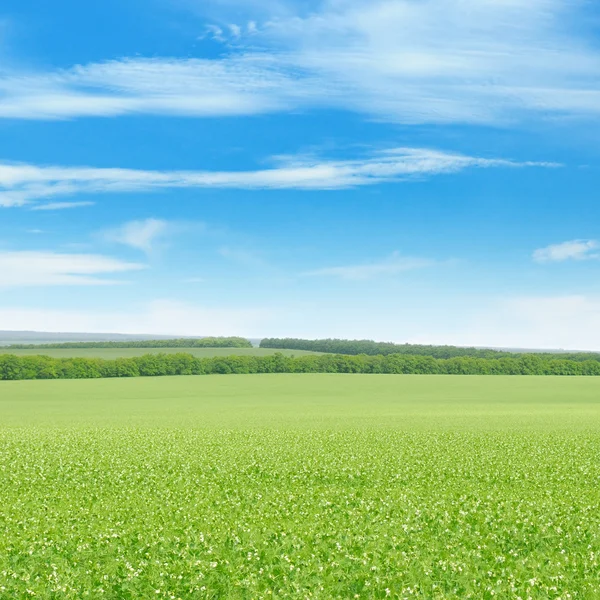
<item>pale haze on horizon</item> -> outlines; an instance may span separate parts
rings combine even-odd
[[[111,0],[95,5],[67,0],[54,3],[5,1],[0,8],[0,330],[186,335],[238,335],[250,337],[363,338],[398,342],[517,348],[600,350],[600,208],[596,197],[599,186],[600,82],[600,6],[581,0],[463,0],[346,0],[274,1]]]

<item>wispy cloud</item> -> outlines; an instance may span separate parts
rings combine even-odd
[[[303,103],[299,100],[310,95],[306,81],[296,81],[278,61],[267,55],[258,54],[232,57],[219,60],[193,59],[126,59],[75,67],[70,70],[44,74],[18,74],[0,76],[0,118],[46,119],[62,119],[98,116],[109,117],[132,114],[156,114],[204,117],[249,115],[285,110]]]
[[[563,296],[518,296],[499,299],[489,304],[482,297],[469,309],[470,317],[457,320],[457,324],[444,334],[438,335],[433,334],[420,342],[516,348],[541,349],[539,348],[600,351],[600,297],[591,295],[565,295]]]
[[[81,201],[79,202],[54,202],[43,204],[35,205],[31,207],[31,210],[40,211],[51,211],[72,209],[84,207],[92,206],[96,203],[89,201]]]
[[[154,243],[168,232],[170,225],[168,221],[153,218],[149,218],[144,220],[137,220],[128,222],[118,227],[103,232],[102,235],[108,241],[126,245],[143,251],[147,253],[152,251]]]
[[[219,248],[218,252],[222,257],[246,267],[251,267],[251,268],[268,266],[266,262],[257,252],[247,249],[224,246]]]
[[[103,275],[112,275],[144,269],[144,265],[122,261],[118,259],[100,255],[90,254],[75,254],[35,251],[14,251],[10,252],[0,252],[0,288],[69,285],[114,285],[122,282],[118,280],[104,278]]]
[[[533,259],[537,262],[561,262],[569,260],[579,260],[600,259],[600,243],[595,240],[573,240],[537,249],[533,255]]]
[[[276,166],[270,169],[246,171],[150,171],[113,168],[42,166],[23,164],[0,163],[0,207],[20,206],[52,197],[86,193],[134,192],[177,188],[305,189],[341,189],[461,171],[468,168],[555,167],[552,163],[518,162],[501,159],[489,159],[423,148],[394,148],[362,158],[350,160],[328,160],[315,157],[277,157]]]
[[[393,275],[407,271],[425,268],[435,265],[435,261],[429,259],[413,257],[406,257],[395,251],[391,256],[376,262],[346,266],[330,267],[309,271],[302,275],[307,276],[332,277],[355,281],[365,280],[387,275]]]
[[[266,326],[276,318],[279,312],[271,307],[217,307],[196,305],[167,299],[148,302],[131,309],[115,310],[69,310],[53,309],[46,307],[32,308],[0,306],[0,330],[25,330],[111,333],[115,331],[132,334],[187,335],[239,335],[251,337],[259,337]]]
[[[347,0],[324,2],[301,11],[302,3],[244,3],[244,23],[231,23],[231,2],[223,3],[222,20],[217,15],[209,33],[223,43],[235,42],[235,50],[218,59],[133,58],[89,64],[53,72],[5,74],[0,80],[0,118],[52,119],[133,114],[187,115],[204,117],[249,114],[323,107],[350,110],[388,120],[407,123],[498,123],[538,115],[598,116],[600,112],[600,54],[593,40],[584,39],[587,3],[582,0],[462,0],[458,3],[448,0]]]

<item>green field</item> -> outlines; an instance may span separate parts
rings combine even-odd
[[[182,598],[545,598],[600,598],[600,378],[353,375],[241,375],[110,380],[0,382],[0,598]]]
[[[0,347],[0,354],[11,354],[19,356],[26,356],[43,355],[58,358],[69,358],[74,357],[111,359],[141,356],[146,354],[173,353],[185,353],[200,357],[229,356],[245,356],[249,355],[258,356],[271,355],[278,352],[288,356],[297,356],[321,353],[298,350],[282,350],[263,348],[100,348],[52,349],[11,349]]]

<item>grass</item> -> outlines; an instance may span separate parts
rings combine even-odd
[[[43,355],[58,358],[67,358],[74,357],[111,359],[141,356],[146,354],[173,353],[185,353],[200,357],[227,356],[235,355],[240,356],[250,355],[259,356],[271,355],[278,352],[288,356],[297,356],[321,353],[298,350],[282,350],[262,348],[100,348],[52,349],[31,349],[13,350],[0,346],[0,354],[13,354],[19,356]]]
[[[415,598],[600,598],[600,380],[593,378],[294,375],[254,375],[120,380],[1,382],[0,392],[0,598]]]

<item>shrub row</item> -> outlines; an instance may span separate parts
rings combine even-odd
[[[247,339],[239,337],[206,337],[202,338],[187,338],[156,340],[143,340],[131,341],[69,342],[42,344],[15,344],[8,346],[8,349],[62,349],[99,348],[252,348],[251,342]]]
[[[45,356],[28,356],[0,355],[0,380],[40,379],[68,379],[184,375],[272,373],[367,373],[392,374],[530,375],[600,376],[600,361],[576,361],[548,359],[532,356],[514,358],[488,359],[465,357],[446,359],[436,359],[432,357],[399,355],[355,356],[329,354],[288,357],[278,353],[268,356],[235,356],[202,358],[183,353],[173,354],[150,354],[138,357],[109,360],[90,358],[56,358]]]
[[[600,361],[600,353],[577,353],[522,352],[520,353],[487,349],[461,347],[405,344],[397,344],[386,342],[377,342],[370,340],[353,340],[331,339],[310,340],[290,338],[266,338],[261,341],[260,348],[299,350],[328,353],[354,355],[382,355],[399,354],[415,356],[428,356],[440,359],[446,359],[466,356],[485,359],[518,358],[528,356],[536,356],[543,359],[568,360],[581,362],[589,360]]]

